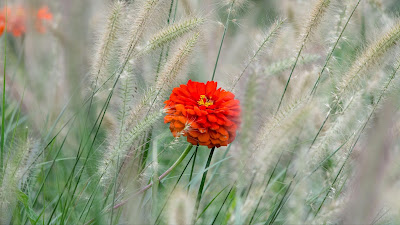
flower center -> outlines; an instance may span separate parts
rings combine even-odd
[[[209,100],[205,95],[200,95],[200,100],[198,101],[197,102],[199,106],[202,106],[203,105],[207,107],[211,105],[213,105],[213,100],[211,100],[211,96]]]

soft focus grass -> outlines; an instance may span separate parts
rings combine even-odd
[[[0,4],[24,4],[32,6],[48,4],[55,16],[44,35],[29,30],[23,37],[16,38],[8,34],[0,37],[2,73],[0,211],[0,224],[311,224],[396,224],[400,222],[398,191],[400,169],[396,160],[400,154],[399,85],[399,48],[400,30],[398,14],[399,3],[391,0],[373,1],[242,1],[187,0],[83,1],[54,2],[38,1],[17,2],[9,0]],[[174,139],[163,119],[163,104],[173,88],[189,79],[203,82],[214,79],[220,87],[232,91],[241,102],[242,123],[235,141],[228,146],[211,150],[203,146],[189,146],[184,137]],[[167,171],[186,149],[187,156],[171,171]]]

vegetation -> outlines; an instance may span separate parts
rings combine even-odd
[[[311,1],[193,0],[34,1],[29,3],[7,0],[0,2],[0,65],[2,69],[0,180],[0,224],[400,224],[399,186],[400,126],[400,50],[398,44],[400,37],[399,3],[394,0],[315,0]],[[222,115],[208,119],[213,126],[237,126],[228,131],[209,131],[207,138],[196,138],[204,133],[198,125],[188,117],[179,129],[169,124],[175,121],[167,116],[175,112],[168,101],[175,86],[185,90],[188,80],[201,82],[216,81],[219,88],[232,92],[240,103],[240,123]],[[204,109],[219,101],[202,95],[197,103]],[[215,141],[210,136],[225,133],[232,138]],[[225,112],[236,108],[224,108]]]

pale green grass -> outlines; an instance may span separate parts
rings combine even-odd
[[[318,0],[305,3],[293,1],[281,2],[231,0],[225,1],[139,0],[96,4],[71,1],[70,10],[88,6],[94,13],[82,18],[80,25],[96,32],[88,32],[88,46],[72,47],[83,41],[71,38],[62,30],[64,23],[73,27],[76,22],[55,3],[48,3],[57,18],[45,34],[28,33],[21,39],[8,34],[0,36],[3,72],[0,172],[0,224],[338,224],[346,222],[380,224],[395,224],[400,222],[397,186],[400,170],[395,159],[400,155],[399,84],[399,50],[400,26],[394,1],[338,1]],[[199,81],[215,80],[224,90],[231,90],[241,102],[242,121],[236,140],[226,147],[212,148],[188,145],[185,137],[174,138],[163,121],[164,105],[174,87],[185,84],[188,79]],[[77,56],[83,51],[89,56],[79,65],[69,64],[68,54]],[[376,200],[369,207],[351,208],[368,199]],[[377,168],[375,176],[367,177],[362,175],[371,168]],[[373,186],[369,189],[359,186],[367,182]],[[80,74],[70,74],[71,71],[85,71]],[[52,69],[42,74],[42,70],[48,67]]]

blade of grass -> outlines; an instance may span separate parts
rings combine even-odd
[[[232,91],[236,86],[237,84],[244,74],[245,72],[253,61],[255,60],[257,56],[261,51],[266,44],[268,43],[272,36],[274,36],[278,30],[285,21],[286,20],[280,20],[276,21],[273,28],[268,35],[263,41],[261,44],[250,59],[249,61],[244,68],[239,76],[234,82],[231,89]]]
[[[197,222],[206,211],[209,207],[220,194],[230,185],[228,185],[226,186],[219,192],[214,197],[207,205],[199,215],[196,219],[195,223],[196,222]]]
[[[173,165],[162,174],[158,178],[160,182],[163,179],[179,165],[187,155],[190,151],[193,146],[192,144],[189,144],[185,150]],[[118,208],[125,204],[129,201],[129,199],[139,194],[144,192],[150,188],[152,187],[153,183],[151,183],[142,188],[137,192],[130,196],[126,199],[119,203],[113,206],[114,209]]]
[[[223,203],[222,204],[217,212],[217,213],[214,218],[212,223],[211,224],[213,225],[216,221],[218,217],[218,216],[222,209],[227,199],[231,193],[233,189],[234,188],[236,183],[234,183],[230,189],[228,193],[224,199]]]
[[[302,44],[299,51],[298,52],[294,63],[291,70],[289,77],[287,81],[282,95],[279,102],[277,110],[275,114],[277,114],[278,113],[282,103],[284,97],[288,87],[291,80],[291,78],[296,67],[302,52],[306,44],[306,42],[309,37],[311,33],[311,30],[309,30],[304,37],[302,41]],[[322,13],[323,7],[323,5],[321,5],[321,6],[318,10],[318,15]]]
[[[326,58],[325,63],[321,70],[317,79],[314,85],[310,94],[312,97],[315,93],[320,80],[323,73],[327,67],[327,65],[329,62],[339,42],[342,37],[345,30],[351,19],[361,0],[358,0],[358,1],[354,7],[345,24],[334,44],[331,51],[329,53]]]
[[[193,146],[192,144],[189,144],[185,150],[174,164],[158,178],[160,181],[166,177],[171,171],[179,165],[190,151]],[[141,193],[142,193],[152,187],[153,183],[151,181],[149,184],[142,188],[138,191],[128,197],[124,200],[117,204],[113,206],[112,205],[110,206],[114,209],[116,209],[126,204],[132,197],[136,196]],[[86,223],[84,224],[90,224],[94,222],[95,218],[93,218]],[[103,213],[108,211],[111,209],[106,209],[102,211],[104,212]],[[86,221],[86,217],[85,220],[83,221]]]
[[[289,198],[286,198],[286,197],[291,186],[293,181],[291,181],[287,187],[285,192],[282,197],[279,203],[275,208],[268,218],[265,224],[266,225],[273,224],[280,211],[280,210],[283,206],[287,200]]]
[[[273,215],[272,219],[270,220],[270,224],[274,223],[281,210],[286,203],[289,198],[293,192],[293,191],[286,197],[287,194],[290,189],[291,186],[296,176],[296,173],[295,173],[288,186],[280,202],[276,211],[274,209],[274,213],[269,216]],[[284,177],[282,179],[282,183],[285,181],[288,170],[293,158],[293,154],[287,164],[285,171]],[[271,218],[268,218],[267,223],[268,221]]]
[[[76,190],[82,174],[85,167],[87,163],[89,156],[93,150],[93,146],[100,129],[103,120],[108,107],[115,88],[118,81],[118,79],[116,79],[113,86],[101,111],[90,133],[94,130],[96,130],[90,147],[83,165],[82,169],[80,173],[74,189],[74,194]],[[78,155],[77,160],[71,172],[68,180],[62,192],[59,197],[59,199],[56,204],[52,212],[48,221],[48,225],[50,224],[51,220],[52,216],[53,217],[59,203],[60,203],[62,195],[67,188],[68,185],[68,191],[70,188],[72,183],[72,179],[74,172],[75,174],[75,169],[84,151],[83,150],[86,145],[89,142],[86,142],[83,147],[81,151],[79,150],[78,149]],[[97,122],[99,122],[99,124],[96,129]],[[64,211],[63,215],[66,214]],[[84,139],[82,139],[81,144],[83,140]],[[73,198],[73,193],[72,196]],[[66,203],[67,204],[68,200]]]
[[[194,158],[191,169],[189,179],[189,183],[190,185],[191,179],[192,181],[193,172],[195,164],[197,153],[199,146],[200,145],[197,145],[194,153]],[[189,184],[187,187],[187,191],[189,194],[190,186]]]
[[[172,195],[172,194],[176,188],[183,175],[185,171],[189,165],[191,161],[195,156],[197,152],[198,151],[195,151],[190,158],[180,175],[177,180],[174,186],[168,196],[157,217],[155,223],[156,225],[161,217],[161,215],[169,200]]]
[[[232,0],[232,2],[229,9],[227,19],[225,23],[223,35],[221,41],[219,48],[218,55],[217,53],[217,58],[215,63],[213,72],[211,81],[213,81],[215,76],[216,71],[219,60],[220,55],[222,48],[224,40],[229,24],[230,17],[233,7],[235,0]]]
[[[18,107],[18,111],[16,120],[16,124],[13,130],[13,132],[10,145],[10,149],[12,149],[13,145],[16,132],[16,130],[19,124],[20,115],[22,102],[25,94],[25,87]]]
[[[262,194],[258,201],[256,206],[254,210],[250,220],[248,224],[252,224],[252,222],[257,211],[264,196],[266,192],[268,187],[269,187],[269,184],[272,179],[272,178],[275,173],[277,167],[281,159],[282,155],[283,154],[281,154],[271,173],[266,184]]]
[[[119,170],[116,170],[115,173],[114,183],[113,187],[114,185],[114,190],[113,195],[112,204],[114,204],[116,196],[117,188],[117,184],[118,174]],[[113,224],[114,209],[111,209],[110,224],[111,225]],[[117,161],[117,166],[119,163],[119,156],[118,154]]]
[[[248,196],[253,185],[255,178],[257,174],[257,172],[254,172],[253,176],[252,177],[248,188],[247,189],[243,202],[246,202]]]
[[[157,80],[159,72],[160,72],[161,64],[162,60],[163,56],[162,58],[164,51],[164,46],[162,46],[158,62],[157,66],[156,77],[155,75],[155,80]],[[167,20],[167,25],[171,24],[170,23],[170,20],[172,12],[172,9],[174,4],[174,0],[171,0],[169,11],[168,17]],[[168,47],[167,51],[170,49]],[[165,53],[167,54],[169,53]]]
[[[2,184],[3,176],[3,169],[5,146],[4,133],[5,135],[5,103],[6,97],[5,99],[6,93],[6,74],[7,54],[7,32],[4,32],[4,56],[3,77],[3,82],[2,109],[2,113],[1,134],[1,141],[0,146],[1,144],[0,159],[0,175],[1,175],[0,179],[0,184]],[[5,16],[5,31],[7,31],[8,17],[8,10],[4,10],[6,11]],[[5,6],[7,9],[7,0],[5,0]]]
[[[193,220],[192,224],[195,224],[197,216],[197,212],[199,207],[203,192],[203,190],[206,178],[208,171],[207,169],[204,173],[203,174],[202,178],[198,191],[195,207],[192,218]],[[206,161],[205,169],[206,169],[208,168],[210,164],[214,153],[215,147],[213,147],[210,151],[207,162]]]
[[[208,180],[206,185],[205,186],[204,191],[206,191],[210,185],[211,183],[211,182],[217,173],[219,169],[222,164],[218,164],[214,170],[213,171],[209,180]],[[224,160],[226,157],[231,148],[232,143],[231,145],[230,143],[224,153],[224,154],[222,158]]]
[[[212,168],[216,167],[217,166],[223,162],[233,157],[231,156],[226,158],[225,158],[213,164],[207,168],[205,168],[197,173],[197,175],[184,187],[187,187],[189,185],[193,185],[193,183],[197,182],[201,178],[203,173],[206,172]]]
[[[400,63],[399,61],[396,67],[393,71],[389,79],[380,94],[377,101],[376,102],[367,119],[363,125],[360,130],[357,138],[353,145],[351,147],[340,169],[330,187],[331,187],[326,194],[323,200],[317,210],[314,216],[317,216],[321,209],[329,194],[331,190],[331,189],[336,182],[344,167],[354,148],[361,136],[366,127],[373,115],[375,111],[378,107],[380,102],[383,98],[388,88],[395,77],[397,73],[400,68]]]

